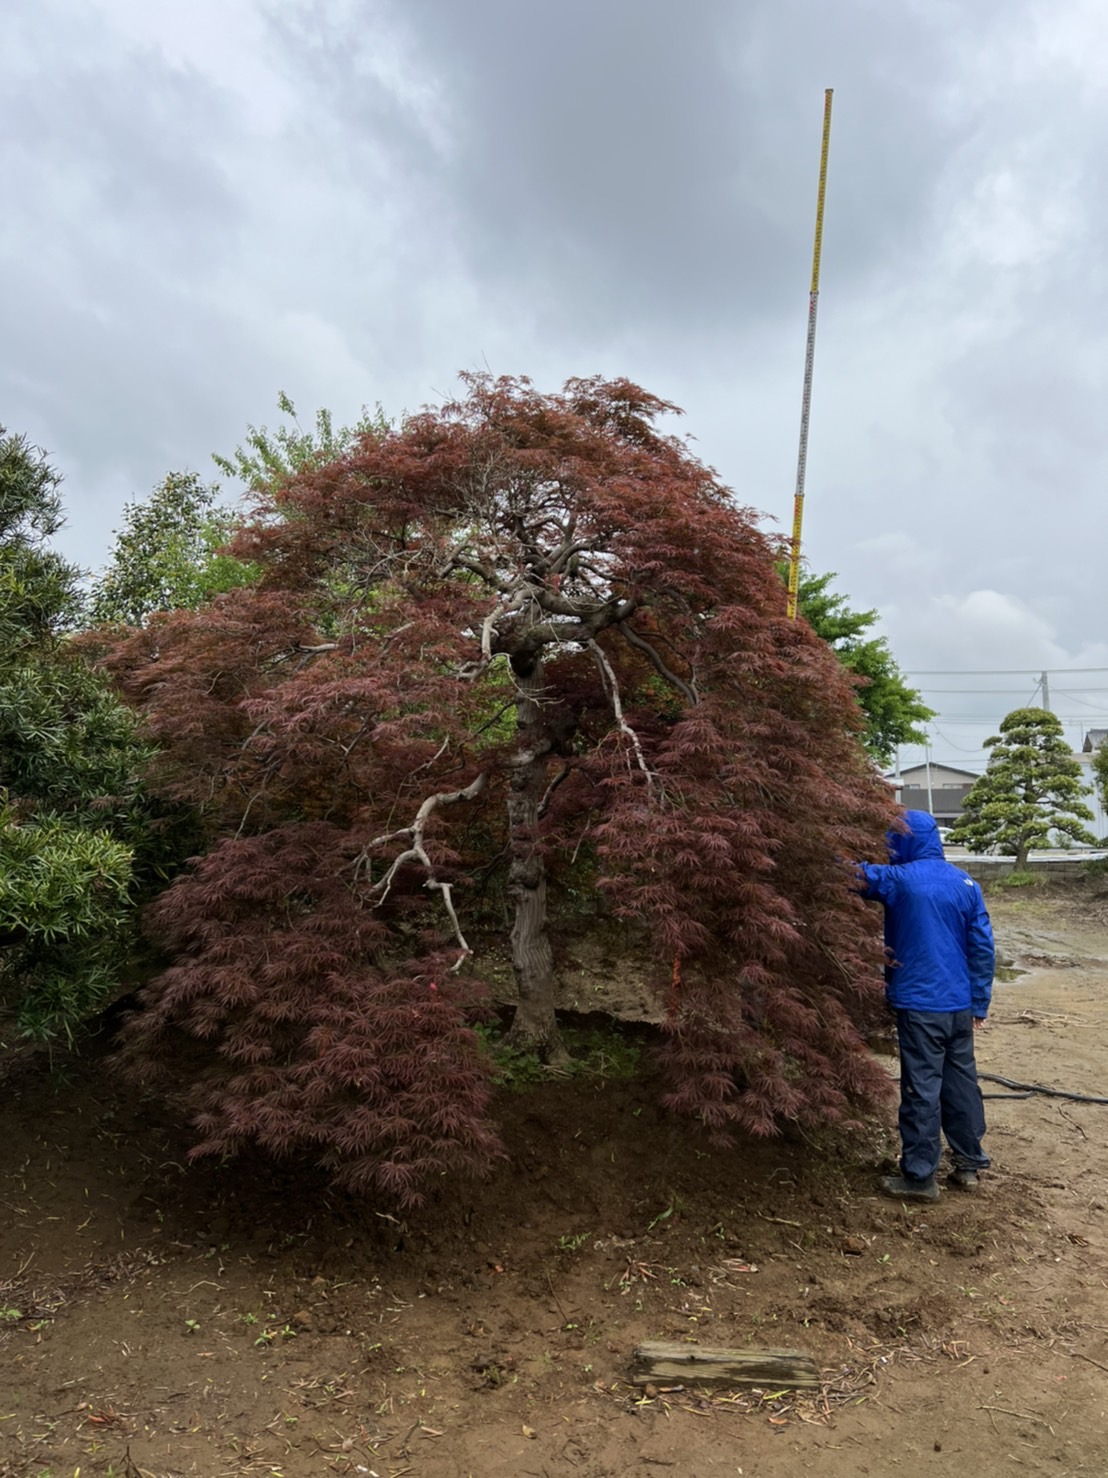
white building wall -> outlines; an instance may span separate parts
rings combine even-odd
[[[1078,752],[1073,757],[1081,764],[1085,777],[1087,790],[1086,803],[1094,813],[1094,821],[1086,824],[1099,842],[1108,837],[1108,813],[1097,792],[1095,771],[1093,769],[1093,753]]]
[[[929,770],[932,789],[971,784],[978,777],[976,772],[972,772],[935,762],[929,765],[921,764],[905,768],[900,773],[900,780],[903,786],[926,788]]]

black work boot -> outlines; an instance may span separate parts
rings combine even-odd
[[[947,1178],[947,1182],[952,1188],[967,1192],[972,1192],[977,1190],[979,1183],[977,1170],[970,1166],[955,1166]]]
[[[903,1175],[881,1177],[880,1188],[883,1194],[898,1199],[933,1203],[939,1199],[940,1191],[933,1175],[923,1180],[910,1178]]]

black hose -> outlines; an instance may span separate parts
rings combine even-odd
[[[1014,1081],[1000,1076],[979,1071],[977,1077],[981,1080],[996,1083],[1007,1088],[1022,1091],[1011,1094],[983,1094],[982,1097],[993,1098],[1018,1097],[1025,1098],[1036,1094],[1064,1099],[1069,1101],[1104,1105],[1108,1105],[1108,1098],[1081,1094],[1061,1089],[1052,1088],[1037,1084]]]

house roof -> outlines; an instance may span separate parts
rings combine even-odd
[[[940,772],[964,777],[967,783],[972,783],[979,778],[978,773],[965,770],[948,764],[932,761],[929,767],[933,775]],[[905,768],[901,773],[900,778],[902,782],[907,783],[906,776],[926,775],[928,766],[926,762]],[[895,774],[885,778],[896,779]]]
[[[1083,746],[1083,751],[1087,753],[1092,752],[1108,742],[1108,729],[1094,729],[1087,732]]]

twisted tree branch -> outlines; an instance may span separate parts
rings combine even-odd
[[[651,664],[662,677],[681,692],[691,705],[695,706],[699,701],[698,695],[694,687],[687,683],[671,671],[652,644],[628,626],[625,621],[616,623],[618,629],[632,646],[644,652]]]
[[[452,885],[437,879],[432,861],[424,846],[424,832],[431,815],[438,807],[477,798],[485,787],[488,775],[481,773],[466,787],[449,792],[438,792],[424,799],[410,825],[377,837],[366,843],[352,864],[356,874],[360,868],[368,866],[374,850],[407,837],[409,845],[394,858],[383,878],[368,889],[370,895],[378,895],[374,907],[379,908],[385,903],[399,869],[407,863],[418,862],[426,871],[425,888],[440,893],[462,953],[451,970],[456,971],[472,951],[462,932],[452,899]]]
[[[630,739],[635,752],[638,764],[651,788],[655,778],[646,763],[638,736],[626,721],[623,712],[617,677],[602,649],[594,640],[589,640],[588,645],[593,653],[605,681],[618,728]]]

